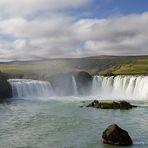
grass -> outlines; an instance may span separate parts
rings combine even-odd
[[[128,64],[118,64],[114,66],[112,66],[99,72],[99,74],[105,74],[109,72],[111,72],[117,75],[148,75],[148,59],[141,59],[143,60],[137,59],[139,60],[135,60],[135,61]]]
[[[82,70],[87,71],[91,74],[94,75],[103,75],[107,73],[111,72],[117,75],[148,75],[148,56],[125,57],[110,57],[105,57],[84,58],[76,59],[59,59],[47,60],[39,61],[21,62],[1,63],[0,64],[0,71],[5,73],[12,74],[36,74],[40,76],[41,77],[45,77],[45,78],[58,73],[64,73],[74,71],[78,71]]]

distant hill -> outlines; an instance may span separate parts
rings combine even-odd
[[[148,56],[95,56],[91,57],[77,58],[55,59],[50,59],[34,61],[20,61],[4,62],[0,62],[0,71],[6,73],[16,75],[16,74],[20,74],[25,75],[27,78],[31,75],[35,75],[39,77],[48,77],[55,74],[60,73],[72,72],[84,70],[89,72],[90,74],[95,75],[99,75],[99,74],[103,75],[107,73],[112,73],[118,75],[148,75]]]

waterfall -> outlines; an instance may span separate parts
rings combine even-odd
[[[93,78],[92,87],[92,91],[94,95],[97,94],[98,94],[102,80],[102,77],[100,76],[94,76]]]
[[[90,86],[90,93],[87,93],[87,90],[85,95],[89,94],[89,96],[97,96],[97,99],[109,99],[113,100],[118,99],[141,100],[148,99],[148,76],[120,76],[112,77],[94,76],[92,82]],[[75,95],[73,96],[78,96],[81,91],[80,86],[78,88],[78,86],[77,82],[74,76],[72,76],[68,81],[64,81],[65,84],[59,82],[61,87],[58,86],[60,85],[54,85],[56,86],[52,87],[49,81],[28,80],[26,79],[10,79],[8,80],[12,87],[13,97],[22,98],[35,98],[39,97],[46,98],[54,96],[70,96]],[[60,91],[65,95],[59,95],[62,93],[57,93]],[[82,89],[84,87],[85,89],[85,85],[81,85]],[[79,92],[78,94],[78,90],[79,88]]]
[[[76,96],[78,95],[78,90],[76,81],[74,76],[72,76],[72,85],[75,97]]]
[[[12,88],[13,97],[21,98],[32,97],[32,98],[35,97],[49,97],[53,95],[54,94],[53,91],[52,87],[50,83],[51,82],[43,81],[34,80],[24,79],[10,79],[7,81],[11,84]]]
[[[94,76],[93,78],[92,91],[92,95],[97,95],[103,98],[112,99],[117,99],[115,98],[122,99],[134,99],[132,100],[141,99],[148,99],[148,76],[122,76],[110,77]]]

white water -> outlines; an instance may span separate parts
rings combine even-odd
[[[97,95],[103,98],[110,99],[121,99],[144,100],[148,99],[148,76],[124,76],[108,77],[94,76],[93,80],[92,89],[92,93],[93,95]]]
[[[72,86],[74,91],[74,95],[77,96],[78,94],[78,90],[75,78],[76,77],[72,76]]]
[[[40,97],[44,98],[49,97],[54,95],[54,92],[50,83],[51,82],[43,81],[34,80],[24,79],[10,79],[8,80],[12,87],[12,89],[13,97],[20,98],[29,98]]]
[[[122,99],[127,100],[125,99],[140,100],[144,100],[148,99],[148,76],[123,76],[109,77],[95,76],[94,75],[92,84],[92,88],[90,91],[90,96],[96,96],[98,100],[99,99],[105,99],[109,100],[109,99],[113,100],[118,99]],[[42,99],[51,97],[56,96],[50,82],[44,81],[33,80],[19,79],[11,79],[7,81],[9,81],[12,87],[13,95],[13,97],[24,98],[34,98],[41,97]],[[72,95],[77,96],[79,95],[78,90],[77,84],[75,78],[76,77],[72,77],[72,82],[71,86],[69,86],[70,89],[71,87],[73,91]],[[62,89],[65,90],[65,88]],[[81,98],[80,95],[79,98]]]

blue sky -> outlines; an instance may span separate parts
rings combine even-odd
[[[148,10],[148,1],[146,0],[101,0],[99,4],[98,3],[99,0],[94,0],[94,3],[93,1],[91,9],[89,9],[90,11],[94,8],[93,14],[94,18],[96,15],[98,18],[98,11],[99,13],[99,17],[105,17],[110,16],[110,13],[112,16],[112,13],[118,15],[127,15],[131,13],[142,13]]]
[[[0,7],[0,59],[1,61],[14,60],[34,60],[39,58],[78,57],[97,55],[143,55],[148,54],[148,38],[147,40],[148,33],[147,29],[148,23],[148,0],[73,0],[27,0],[23,1],[17,0],[0,0]]]
[[[90,5],[85,5],[76,9],[71,9],[71,8],[67,10],[67,13],[77,16],[79,18],[104,18],[112,16],[117,16],[124,15],[124,16],[129,14],[138,13],[142,13],[148,11],[148,1],[146,0],[93,0],[88,4]],[[85,14],[86,12],[86,15],[79,15],[84,13]]]

